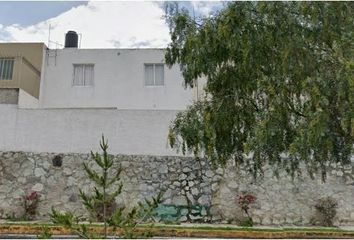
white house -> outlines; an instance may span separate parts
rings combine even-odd
[[[66,47],[62,49],[49,49],[42,43],[0,43],[0,131],[3,135],[0,139],[0,151],[55,152],[64,153],[69,152],[86,153],[93,149],[97,149],[101,134],[105,134],[110,141],[110,152],[120,154],[173,155],[180,155],[168,147],[167,138],[169,125],[179,111],[186,109],[197,96],[195,90],[183,86],[183,78],[178,66],[168,68],[164,63],[164,49],[77,49],[77,37],[75,33],[69,32],[66,37]]]
[[[91,49],[63,48],[65,49],[47,50],[43,68],[42,78],[40,90],[40,108],[107,108],[145,110],[182,110],[193,101],[193,97],[192,90],[183,88],[183,79],[178,66],[173,66],[170,70],[164,63],[164,49]]]

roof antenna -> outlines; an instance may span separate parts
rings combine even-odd
[[[49,24],[49,28],[48,41],[48,48],[50,48],[50,34],[51,28],[51,24]]]

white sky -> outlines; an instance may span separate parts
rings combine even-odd
[[[161,6],[161,2],[105,2],[91,1],[86,4],[75,7],[57,16],[35,24],[24,27],[18,24],[14,24],[6,26],[0,25],[0,41],[25,42],[43,42],[48,44],[48,35],[49,23],[51,26],[51,40],[63,44],[65,34],[68,30],[72,30],[76,31],[82,35],[81,48],[127,48],[166,47],[170,40],[169,31],[167,26],[162,18],[164,12]],[[199,13],[204,15],[211,11],[213,6],[222,4],[213,2],[193,2],[192,4]],[[56,48],[55,44],[50,44],[50,48]]]

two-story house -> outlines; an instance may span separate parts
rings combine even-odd
[[[196,97],[196,91],[183,87],[183,78],[178,66],[168,68],[164,63],[164,49],[79,49],[75,32],[69,31],[66,37],[65,47],[61,49],[49,49],[42,43],[0,43],[0,130],[5,138],[0,138],[0,150],[47,152],[87,152],[96,146],[101,133],[105,134],[110,140],[113,152],[128,154],[146,154],[167,155],[176,153],[167,147],[168,127],[178,111],[184,110]]]

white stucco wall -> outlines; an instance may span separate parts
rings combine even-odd
[[[39,107],[39,100],[31,95],[29,94],[25,91],[21,89],[19,89],[18,103],[18,107],[21,108],[31,109],[35,109]]]
[[[49,50],[45,58],[42,77],[40,99],[40,108],[62,108],[115,107],[119,109],[143,109],[166,110],[181,110],[186,108],[191,102],[193,98],[193,90],[189,89],[186,90],[183,86],[183,78],[177,65],[170,69],[165,65],[165,86],[161,87],[147,87],[144,83],[144,63],[164,63],[164,50],[160,49],[60,49],[58,50]],[[84,87],[72,86],[73,76],[73,64],[94,64],[94,87]]]
[[[138,110],[92,109],[20,109],[15,105],[0,104],[0,151],[27,151],[32,152],[87,153],[91,150],[99,150],[98,145],[102,133],[108,138],[110,147],[110,152],[114,154],[162,155],[178,155],[175,151],[170,149],[167,144],[168,127],[170,122],[176,115],[176,111]]]

